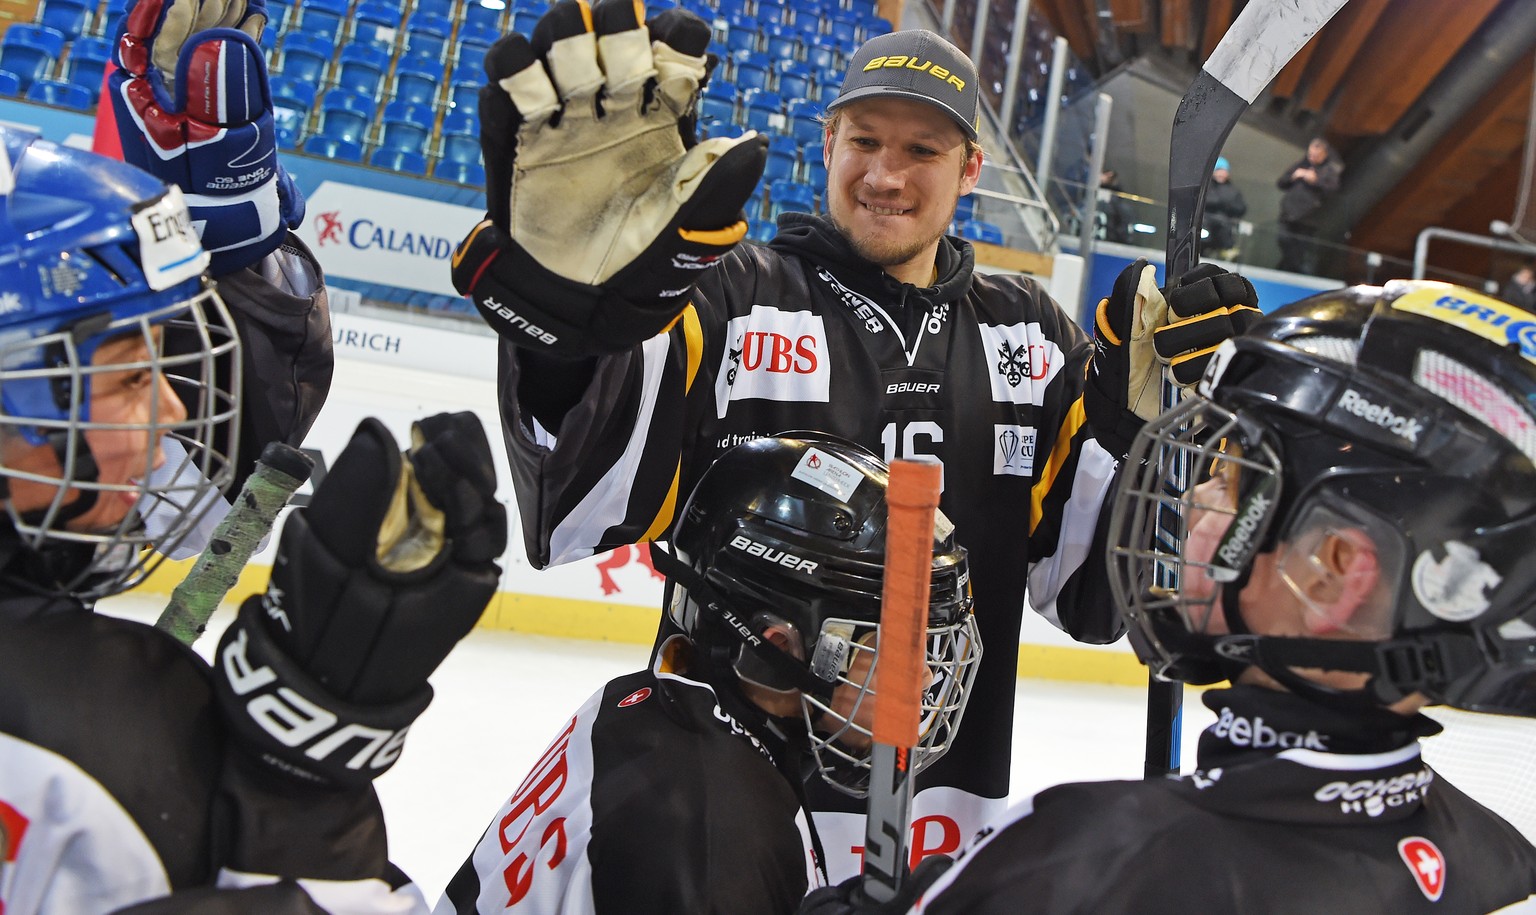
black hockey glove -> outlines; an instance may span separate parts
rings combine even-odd
[[[1190,388],[1199,380],[1212,353],[1226,339],[1241,334],[1261,317],[1255,291],[1248,279],[1211,264],[1202,264],[1185,274],[1170,291],[1156,285],[1156,268],[1140,257],[1119,274],[1110,295],[1099,302],[1096,313],[1093,357],[1084,397],[1087,418],[1101,444],[1118,457],[1123,456],[1143,423],[1162,413],[1161,390],[1165,365],[1181,387]]]
[[[863,894],[863,875],[855,875],[835,886],[816,888],[805,897],[797,910],[797,915],[904,915],[941,876],[956,862],[946,855],[932,855],[922,861],[903,884],[896,897],[885,903],[874,902]]]
[[[217,694],[235,735],[265,763],[311,783],[359,786],[388,769],[399,755],[408,727],[432,699],[427,677],[477,621],[496,588],[507,535],[506,511],[494,496],[496,481],[489,445],[478,417],[467,412],[432,416],[413,425],[411,448],[404,460],[388,430],[376,419],[364,419],[310,503],[287,518],[267,593],[246,599],[235,622],[224,634],[215,657]]]
[[[642,24],[634,0],[602,0],[590,8],[573,0],[562,0],[538,21],[531,39],[512,33],[496,43],[485,58],[489,83],[480,93],[481,142],[486,166],[488,217],[460,244],[453,258],[453,281],[504,339],[535,350],[573,356],[622,351],[663,331],[675,321],[699,275],[743,238],[748,227],[741,210],[760,178],[766,158],[766,140],[752,132],[738,138],[695,139],[696,100],[708,74],[710,26],[692,13],[673,8]]]

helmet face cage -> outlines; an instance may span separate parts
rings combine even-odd
[[[1142,660],[1158,675],[1176,675],[1182,652],[1167,642],[1160,622],[1176,619],[1178,626],[1194,634],[1206,634],[1221,611],[1221,597],[1226,585],[1245,575],[1250,560],[1266,538],[1281,494],[1282,464],[1276,445],[1235,414],[1204,398],[1191,398],[1144,426],[1132,447],[1111,515],[1110,578],[1116,598],[1131,622],[1140,628]],[[1171,481],[1180,467],[1189,467],[1190,485],[1181,492]],[[1203,541],[1208,550],[1195,551],[1193,541]]]
[[[142,518],[152,510],[164,521],[153,545],[168,553],[188,532],[232,479],[239,418],[240,358],[231,318],[219,296],[205,282],[194,296],[124,317],[89,316],[33,337],[27,328],[0,331],[0,475],[8,490],[7,514],[22,542],[33,551],[64,543],[94,545],[96,559],[75,580],[56,583],[63,590],[87,599],[118,593],[140,582],[164,556],[154,551]],[[133,508],[114,524],[102,529],[81,530],[70,521],[103,500],[132,503]],[[132,400],[127,417],[95,415],[93,397]],[[49,446],[58,460],[39,464],[33,452]],[[115,464],[109,480],[100,475],[107,460]],[[227,454],[204,443],[229,442]],[[167,402],[173,390],[179,404]]]
[[[832,703],[803,692],[800,704],[820,777],[839,791],[857,797],[867,796],[871,762],[868,746],[874,740],[871,731],[857,720],[866,703],[876,703],[875,671],[878,666],[878,626],[868,622],[836,618],[826,620],[816,647],[816,657],[841,656],[844,660],[834,678],[840,692]],[[921,698],[918,744],[912,748],[912,773],[920,772],[947,752],[957,730],[979,666],[981,651],[974,615],[967,611],[949,623],[929,625],[925,639],[925,663],[931,679]]]

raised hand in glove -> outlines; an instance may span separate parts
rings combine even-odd
[[[211,258],[210,273],[218,277],[251,265],[281,245],[287,231],[303,221],[303,197],[277,161],[275,125],[264,57],[258,41],[267,19],[263,0],[131,0],[113,51],[114,70],[109,85],[124,159],[185,192],[192,220]]]
[[[413,425],[411,449],[403,456],[380,421],[364,419],[308,506],[295,511],[286,521],[267,594],[248,598],[217,649],[214,663],[219,700],[235,735],[264,762],[304,780],[324,784],[360,785],[388,769],[399,755],[408,727],[432,699],[427,677],[480,617],[498,582],[507,533],[506,509],[494,498],[496,479],[489,445],[478,417],[467,412],[432,416]]]
[[[487,174],[488,217],[460,245],[453,258],[453,281],[504,338],[531,349],[562,355],[590,355],[623,350],[666,329],[676,318],[698,276],[744,237],[747,226],[741,210],[759,179],[766,159],[766,140],[755,134],[694,142],[696,99],[708,76],[709,25],[691,13],[675,8],[641,24],[635,0],[602,0],[594,5],[562,0],[539,20],[531,39],[512,33],[496,43],[485,58],[489,81],[480,94],[481,139]]]
[[[1141,257],[1120,273],[1109,296],[1098,302],[1094,333],[1095,348],[1085,393],[1086,416],[1100,442],[1115,455],[1124,455],[1140,426],[1162,412],[1161,387],[1165,366],[1181,388],[1193,388],[1220,342],[1242,333],[1261,317],[1254,288],[1247,279],[1212,264],[1201,264],[1183,276],[1171,290],[1157,287],[1156,269]]]

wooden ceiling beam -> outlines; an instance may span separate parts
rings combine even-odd
[[[1320,111],[1335,91],[1371,35],[1390,0],[1354,0],[1346,5],[1322,33],[1318,65],[1313,69],[1307,91],[1301,103],[1302,110]]]

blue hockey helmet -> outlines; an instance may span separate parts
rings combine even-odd
[[[0,127],[0,477],[10,529],[1,546],[6,574],[24,577],[32,587],[93,597],[123,590],[141,578],[154,559],[144,517],[153,511],[165,519],[155,544],[168,549],[211,504],[210,493],[229,484],[239,413],[239,349],[230,316],[202,272],[208,262],[179,191],[126,164],[47,141],[30,132]],[[228,441],[223,454],[209,445]]]

